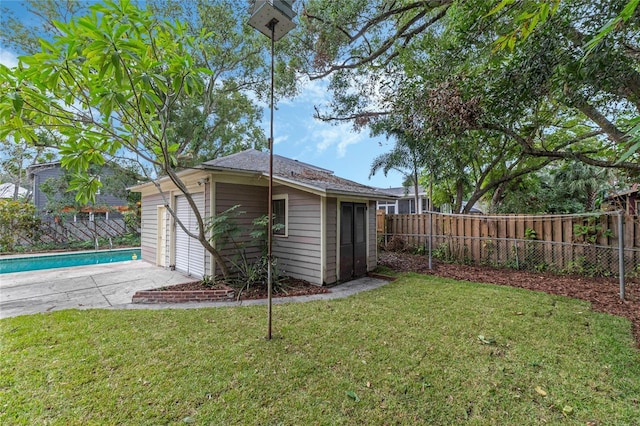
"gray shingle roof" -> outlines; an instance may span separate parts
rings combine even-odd
[[[273,176],[282,180],[293,182],[328,193],[335,193],[367,196],[373,198],[388,198],[389,194],[376,188],[360,184],[334,175],[331,171],[278,155],[273,155]],[[204,169],[225,171],[256,172],[267,176],[269,172],[269,154],[254,149],[250,149],[238,153],[205,162],[201,165]]]
[[[414,198],[414,190],[413,186],[409,187],[401,187],[381,188],[380,191],[392,196],[403,198]],[[419,189],[419,194],[426,195],[426,189],[420,186]]]

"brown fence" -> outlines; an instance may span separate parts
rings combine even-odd
[[[475,215],[455,215],[434,213],[430,214],[392,215],[379,215],[377,219],[379,234],[383,236],[383,242],[409,246],[422,251],[430,239],[434,257],[450,261],[515,267],[521,269],[548,270],[582,273],[593,275],[617,275],[620,270],[620,258],[622,254],[625,275],[640,274],[640,220],[638,216],[622,215],[615,213],[606,213],[595,215],[518,215],[495,216]],[[623,222],[623,251],[619,248],[619,220]]]

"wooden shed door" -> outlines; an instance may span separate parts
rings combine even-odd
[[[362,203],[351,203],[343,202],[341,205],[340,228],[340,280],[345,280],[366,274],[367,270],[366,257],[366,250],[367,246],[366,235],[366,204]]]

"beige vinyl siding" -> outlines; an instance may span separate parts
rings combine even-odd
[[[326,201],[326,212],[325,216],[326,224],[326,236],[325,247],[326,255],[325,260],[326,264],[325,275],[324,279],[326,284],[331,284],[337,282],[337,210],[338,206],[336,198],[328,198]]]
[[[296,189],[283,187],[275,187],[273,195],[288,194],[287,208],[288,220],[288,237],[274,237],[273,254],[278,260],[278,268],[286,275],[297,278],[303,279],[317,285],[322,285],[321,262],[321,203],[320,196],[307,193]]]
[[[377,242],[376,219],[376,205],[375,201],[369,201],[367,210],[368,214],[368,236],[369,240],[368,243],[368,248],[367,271],[372,271],[376,268],[377,264]]]
[[[246,248],[247,255],[249,260],[254,260],[260,257],[261,251],[261,247],[257,246],[252,240],[249,234],[252,228],[252,222],[256,218],[267,214],[267,208],[268,188],[249,185],[234,184],[217,182],[215,189],[215,204],[216,214],[219,214],[236,205],[241,205],[236,211],[242,211],[246,213],[240,215],[235,219],[236,223],[243,231],[237,238],[237,243],[245,243],[249,245]],[[225,243],[221,241],[217,241],[215,246],[224,258],[232,259],[235,255],[237,251],[233,243],[229,242]],[[215,273],[220,274],[219,268]]]
[[[158,227],[157,218],[157,205],[164,205],[164,202],[160,194],[155,194],[142,197],[141,206],[141,255],[143,260],[154,264],[156,263],[157,243],[157,231]],[[165,241],[169,241],[168,235]]]

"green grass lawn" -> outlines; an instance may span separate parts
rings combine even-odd
[[[512,288],[462,282],[411,274],[379,289],[340,300],[274,306],[274,339],[266,342],[266,306],[190,310],[136,311],[99,310],[65,311],[2,320],[0,356],[0,424],[269,424],[500,424],[618,424],[640,425],[640,351],[634,348],[630,323],[625,319],[592,312],[586,302]]]

